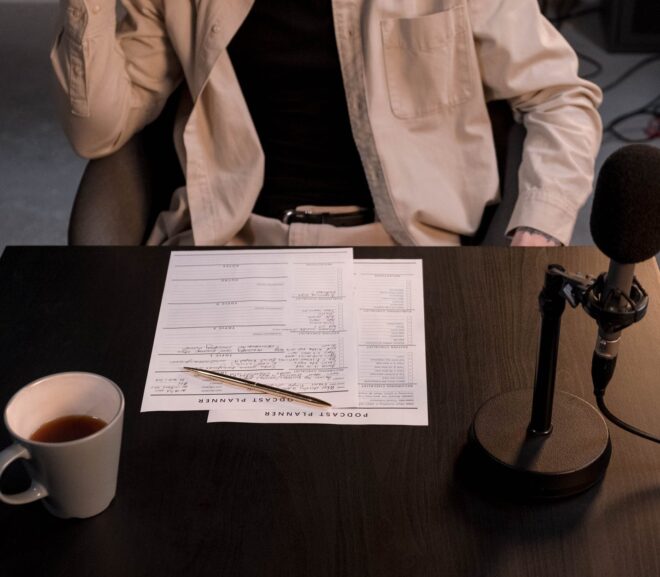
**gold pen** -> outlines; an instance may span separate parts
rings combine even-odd
[[[273,395],[300,402],[323,407],[331,407],[331,403],[306,395],[286,390],[240,378],[204,369],[189,367],[182,367],[185,369],[194,373],[214,379],[227,384],[246,388],[256,392],[264,393]]]

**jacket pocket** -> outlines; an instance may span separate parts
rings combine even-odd
[[[391,107],[395,116],[402,118],[413,118],[438,112],[444,107],[458,104],[470,98],[474,90],[469,48],[469,40],[466,10],[464,6],[457,6],[448,10],[420,17],[401,19],[389,19],[381,21],[381,31],[383,44],[386,75]]]

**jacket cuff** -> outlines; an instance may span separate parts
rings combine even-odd
[[[556,239],[565,245],[569,246],[577,218],[578,209],[570,206],[560,206],[552,196],[539,190],[535,190],[520,194],[507,227],[507,236],[511,236],[517,227],[526,227],[538,230]]]

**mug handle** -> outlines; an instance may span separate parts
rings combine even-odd
[[[48,491],[44,486],[32,479],[31,486],[26,490],[22,492],[14,494],[5,494],[0,489],[0,500],[8,504],[15,505],[26,504],[48,496]],[[21,458],[30,460],[31,456],[27,448],[19,444],[15,443],[0,452],[0,478],[7,467],[14,461]]]

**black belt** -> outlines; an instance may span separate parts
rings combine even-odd
[[[374,208],[361,208],[355,211],[338,213],[323,212],[317,213],[293,209],[287,210],[283,215],[281,220],[286,224],[298,223],[317,224],[327,224],[339,227],[354,226],[372,223],[375,219]]]

